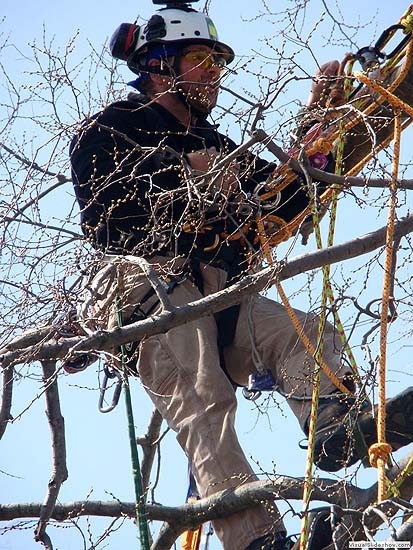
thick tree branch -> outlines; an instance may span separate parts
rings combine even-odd
[[[14,369],[12,365],[10,365],[3,370],[2,379],[2,396],[0,412],[0,439],[1,439],[11,418],[11,410],[13,390],[13,383]]]
[[[167,550],[184,530],[193,528],[202,523],[227,516],[263,502],[281,499],[301,500],[303,488],[304,479],[279,476],[272,480],[250,482],[230,490],[222,491],[204,499],[177,507],[162,506],[151,504],[146,505],[146,512],[149,520],[166,522],[153,546],[153,550]],[[347,482],[321,478],[312,481],[312,500],[337,505],[350,515],[350,521],[354,521],[353,515],[358,511],[362,511],[375,502],[377,495],[377,483],[366,489],[361,489]],[[106,502],[98,501],[79,501],[56,505],[49,516],[59,521],[80,516],[118,517],[125,516],[135,519],[135,503],[115,501]],[[0,520],[5,521],[14,519],[39,516],[43,507],[38,503],[23,503],[17,504],[0,505]],[[398,476],[413,454],[409,454],[390,470],[388,477],[393,480]],[[413,482],[409,477],[401,487],[401,496],[408,501],[413,495]],[[397,506],[389,506],[386,512],[389,518],[398,510]],[[381,522],[375,516],[374,520],[377,526]],[[343,537],[340,541],[344,544],[347,538]],[[410,530],[403,535],[410,536]],[[376,527],[371,523],[370,528]]]
[[[230,490],[222,491],[204,499],[177,507],[162,506],[150,504],[146,505],[146,512],[149,520],[166,522],[153,549],[162,550],[169,548],[180,534],[187,529],[193,528],[202,523],[227,516],[263,502],[281,499],[301,500],[304,482],[303,478],[292,478],[280,476],[272,480],[250,482]],[[377,484],[367,489],[361,489],[347,482],[323,478],[313,479],[312,500],[337,505],[345,510],[362,511],[375,501],[377,496]],[[113,517],[126,516],[133,519],[135,515],[135,503],[91,501],[80,501],[56,505],[50,517],[60,521],[84,515],[90,516]],[[0,505],[0,520],[4,521],[26,517],[38,517],[42,506],[37,503],[28,503]],[[389,473],[389,479],[396,479],[412,455],[403,458]],[[413,484],[409,477],[402,487],[402,496],[406,501],[413,496]],[[390,517],[398,508],[394,506],[388,513]]]
[[[400,541],[408,541],[413,544],[413,518],[411,515],[397,530],[397,540]]]
[[[149,520],[180,524],[182,530],[193,527],[207,521],[221,517],[225,517],[266,500],[286,499],[301,500],[304,480],[300,478],[292,478],[280,476],[273,480],[267,481],[255,481],[230,490],[222,491],[193,503],[175,507],[162,506],[153,504],[147,504],[145,510]],[[125,514],[133,520],[136,516],[136,504],[132,502],[126,503],[115,501],[104,502],[90,500],[56,504],[51,517],[60,521],[79,516],[117,517]],[[346,482],[340,482],[325,478],[313,479],[313,500],[327,501],[347,508],[351,499],[355,502],[362,496],[365,490]],[[29,517],[38,517],[41,509],[41,504],[37,503],[14,504],[0,505],[0,521]]]
[[[48,490],[44,503],[40,506],[39,513],[39,521],[35,531],[35,540],[43,543],[47,550],[52,550],[53,546],[46,530],[47,525],[54,512],[55,507],[61,485],[68,478],[68,473],[66,463],[66,448],[64,420],[61,414],[57,379],[56,377],[55,362],[49,361],[42,362],[43,374],[43,381],[45,386],[46,406],[46,412],[48,419],[51,432],[52,446],[52,475],[48,485]]]
[[[84,351],[103,350],[129,342],[139,340],[144,337],[165,332],[176,326],[219,311],[240,302],[243,297],[262,290],[270,285],[275,278],[281,281],[291,278],[301,273],[359,256],[370,252],[384,245],[387,226],[380,229],[345,243],[302,255],[288,262],[264,269],[257,274],[246,276],[238,283],[231,286],[224,290],[191,303],[175,308],[170,312],[166,312],[121,328],[97,332],[87,337],[68,338],[57,343],[47,343],[32,349],[16,349],[18,339],[14,339],[14,351],[8,351],[7,346],[0,351],[0,359],[4,367],[14,362],[64,358],[68,353]],[[394,240],[413,231],[413,214],[396,222]]]

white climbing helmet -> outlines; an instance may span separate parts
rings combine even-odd
[[[166,44],[173,43],[178,44],[182,44],[194,42],[199,43],[204,43],[214,48],[221,53],[225,54],[228,64],[234,59],[234,52],[229,46],[219,41],[217,30],[212,20],[204,14],[196,11],[191,8],[181,9],[175,9],[166,7],[160,10],[150,18],[147,25],[140,31],[135,52],[140,52],[149,44],[154,42]]]
[[[127,61],[129,67],[135,71],[141,67],[141,58],[149,50],[151,45],[180,46],[193,43],[200,44],[206,44],[225,57],[227,65],[234,60],[234,51],[227,45],[219,40],[216,28],[212,20],[206,15],[191,8],[188,3],[182,3],[178,1],[166,2],[166,7],[159,9],[155,14],[151,16],[146,25],[139,26],[135,24],[122,23],[115,32],[110,43],[111,54],[115,57]]]

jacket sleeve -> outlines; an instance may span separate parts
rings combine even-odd
[[[142,108],[141,113],[133,112],[121,104],[114,105],[88,122],[72,142],[70,150],[74,188],[80,208],[82,226],[84,233],[94,246],[114,252],[133,249],[138,245],[144,246],[143,242],[148,235],[148,223],[164,232],[170,222],[171,208],[168,191],[179,186],[184,160],[163,145],[162,138],[154,129],[154,121],[147,121],[147,115]]]

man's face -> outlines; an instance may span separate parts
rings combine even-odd
[[[225,66],[225,60],[223,56],[206,45],[191,45],[184,48],[180,61],[180,88],[187,98],[188,104],[200,112],[209,113],[216,106],[219,89],[221,74]]]

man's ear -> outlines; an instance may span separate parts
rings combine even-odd
[[[164,91],[171,86],[171,77],[155,73],[149,72],[148,75],[155,87],[160,91]],[[162,71],[162,64],[161,60],[155,59],[151,59],[148,63],[148,67],[159,67]]]

